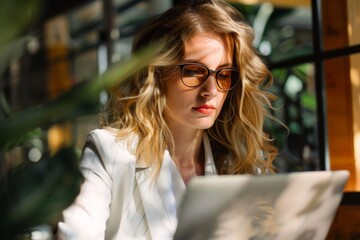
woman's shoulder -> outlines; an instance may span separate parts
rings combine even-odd
[[[113,128],[98,128],[93,130],[89,133],[87,137],[86,142],[92,142],[98,145],[105,145],[109,146],[114,147],[114,145],[117,145],[123,148],[126,148],[126,143],[128,143],[132,138],[134,143],[136,142],[135,137],[133,138],[130,137],[125,140],[126,139],[120,139],[117,137],[118,133],[118,130]]]
[[[122,163],[131,161],[135,161],[135,156],[129,151],[127,142],[123,139],[117,139],[117,130],[108,128],[101,128],[99,129],[95,129],[91,131],[88,135],[87,140],[86,138],[85,148],[89,148],[97,154],[98,154],[100,158],[104,161],[109,161],[115,163]]]
[[[87,141],[92,141],[97,142],[106,140],[104,141],[107,141],[112,142],[116,140],[116,131],[115,129],[105,128],[98,128],[93,130],[88,134]]]

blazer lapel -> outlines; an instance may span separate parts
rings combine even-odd
[[[176,167],[173,163],[168,151],[165,151],[160,173],[156,180],[153,179],[152,168],[148,167],[137,166],[136,174],[136,178],[140,193],[146,218],[148,223],[150,232],[153,239],[172,239],[172,238],[177,226],[177,208],[182,197],[186,190],[186,188],[176,169]]]

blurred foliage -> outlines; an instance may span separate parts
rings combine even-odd
[[[37,20],[36,17],[39,11],[39,0],[0,0],[0,54],[0,77],[4,72],[4,71],[12,60],[20,57],[24,50],[26,41],[28,37],[21,35],[26,32],[26,28],[30,26],[31,24]]]
[[[25,27],[28,27],[31,22],[36,20],[36,17],[39,10],[39,0],[0,0],[0,28],[1,32],[0,37],[0,52],[2,53],[4,49],[8,44],[16,38],[24,31]]]
[[[13,141],[20,137],[25,133],[31,130],[36,126],[45,126],[52,123],[61,122],[67,119],[72,119],[78,116],[97,112],[99,104],[99,95],[102,90],[111,88],[144,66],[149,62],[155,51],[154,49],[161,49],[158,47],[149,47],[134,55],[128,60],[114,65],[110,68],[101,76],[88,81],[83,82],[53,100],[47,102],[40,106],[34,106],[17,113],[15,113],[5,119],[0,119],[0,131],[2,134],[0,140],[0,149],[3,149],[11,141]]]
[[[76,195],[78,194],[82,179],[82,175],[78,169],[75,153],[73,147],[67,147],[60,150],[55,156],[42,159],[37,163],[33,163],[29,162],[9,171],[6,178],[1,179],[0,186],[0,204],[3,209],[0,219],[0,232],[3,239],[10,239],[30,227],[46,223],[54,225],[59,218],[61,211],[72,203]]]
[[[53,226],[59,218],[62,211],[71,204],[79,192],[83,178],[78,166],[78,157],[76,153],[74,143],[64,146],[56,154],[49,154],[48,150],[43,151],[41,159],[36,162],[29,161],[29,156],[22,151],[16,152],[18,148],[25,149],[33,147],[31,143],[35,138],[47,142],[45,131],[52,125],[70,121],[81,116],[99,112],[99,95],[102,91],[110,89],[123,80],[149,63],[153,55],[162,48],[159,44],[145,49],[135,54],[128,60],[113,65],[102,76],[95,76],[91,80],[83,82],[61,95],[40,105],[27,108],[17,112],[13,112],[0,88],[0,106],[4,114],[0,118],[0,200],[1,209],[0,222],[0,239],[23,239],[29,237],[25,234],[28,229],[41,224],[49,224]],[[36,16],[36,8],[40,2],[34,0],[1,0],[0,15],[0,76],[14,59],[20,58],[25,50],[28,37],[24,29],[30,25]],[[16,17],[12,16],[16,13]]]

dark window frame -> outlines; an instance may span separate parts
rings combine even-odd
[[[313,63],[315,72],[314,75],[315,79],[315,83],[317,107],[317,139],[319,158],[320,170],[327,170],[327,163],[329,162],[328,155],[329,155],[327,131],[326,110],[326,100],[324,78],[324,61],[333,58],[348,56],[352,54],[360,53],[360,44],[344,47],[326,51],[323,48],[323,41],[321,0],[311,0],[312,22],[313,48],[313,53],[311,54],[301,56],[288,59],[273,63],[268,63],[269,68],[272,70],[279,68],[290,68],[297,65],[307,63]]]

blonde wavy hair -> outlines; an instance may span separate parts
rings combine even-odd
[[[252,28],[246,23],[242,15],[230,5],[220,0],[197,0],[173,7],[164,13],[156,17],[139,31],[133,41],[133,53],[144,47],[161,42],[165,44],[159,53],[147,67],[125,81],[112,92],[108,106],[106,117],[102,123],[102,127],[109,127],[117,129],[118,138],[127,140],[129,147],[139,160],[156,167],[159,172],[165,149],[173,152],[174,144],[172,136],[163,117],[166,101],[163,84],[166,79],[165,74],[167,68],[174,66],[183,60],[185,44],[195,33],[206,32],[232,39],[234,52],[233,66],[239,68],[241,72],[241,83],[229,92],[217,120],[211,128],[206,130],[210,139],[215,163],[219,174],[258,174],[271,173],[275,171],[272,163],[277,153],[277,149],[271,144],[272,140],[263,130],[264,121],[266,117],[273,118],[268,111],[274,96],[264,90],[273,80],[270,72],[258,55],[252,44],[254,36]],[[137,144],[133,144],[136,138]]]

